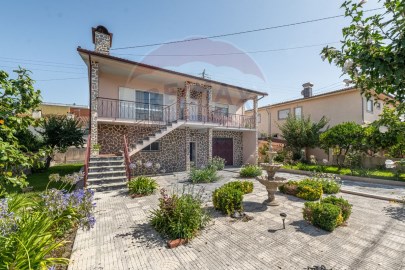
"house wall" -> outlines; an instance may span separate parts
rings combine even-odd
[[[255,155],[257,155],[257,145],[253,142],[257,141],[257,139],[256,132],[244,132],[243,135],[243,164],[256,164],[256,160]]]
[[[213,138],[232,138],[233,140],[233,166],[242,166],[243,164],[243,133],[241,132],[235,131],[215,130],[213,132]],[[252,139],[250,142],[251,144],[255,145],[255,140]]]
[[[293,114],[296,107],[302,107],[302,113],[305,117],[310,116],[312,121],[319,121],[325,115],[329,120],[328,126],[334,126],[342,122],[353,121],[359,124],[363,124],[363,111],[362,98],[358,90],[349,90],[336,94],[322,96],[318,98],[302,99],[289,103],[272,106],[266,109],[270,112],[270,116],[265,108],[260,108],[259,111],[261,120],[258,126],[258,131],[271,135],[276,133],[281,135],[281,132],[278,126],[283,124],[286,120],[278,120],[278,110],[290,109],[290,113]]]

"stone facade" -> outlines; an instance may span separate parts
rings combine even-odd
[[[97,111],[98,107],[98,101],[97,99],[99,95],[99,64],[96,62],[92,61],[91,64],[91,88],[90,92],[91,96],[91,108],[90,106],[91,114],[91,127],[90,125],[91,142],[92,156],[98,155],[97,154],[93,149],[94,145],[98,143],[98,128],[97,121],[98,115]]]
[[[110,34],[106,34],[95,31],[94,35],[95,51],[103,54],[107,54],[108,55],[110,50],[111,44],[111,36]]]
[[[232,131],[217,131],[210,129],[192,129],[186,127],[174,130],[158,140],[160,147],[160,151],[142,151],[138,152],[131,157],[132,163],[140,160],[144,163],[149,161],[160,166],[160,170],[167,172],[176,172],[189,170],[191,165],[189,161],[190,147],[190,142],[196,142],[196,162],[195,166],[199,168],[207,165],[208,161],[212,156],[212,138],[232,138],[234,145],[233,154],[234,158],[233,162],[235,166],[241,166],[243,157],[242,132]],[[99,124],[98,129],[99,133],[98,142],[101,146],[100,154],[106,154],[117,153],[123,150],[123,135],[127,136],[129,145],[135,144],[140,139],[141,139],[151,132],[151,128],[143,126],[103,124]]]

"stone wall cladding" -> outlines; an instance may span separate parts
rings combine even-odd
[[[111,36],[103,33],[97,32],[93,33],[95,34],[94,39],[95,37],[95,51],[104,54],[109,54],[109,52],[111,44]]]
[[[97,107],[98,103],[97,100],[99,93],[99,64],[96,62],[92,61],[91,64],[91,97],[91,124],[90,128],[91,138],[91,149],[93,149],[93,145],[98,144],[98,129],[97,120],[98,116],[97,111]],[[96,155],[94,154],[92,150],[92,155]]]
[[[236,166],[242,166],[243,164],[243,143],[242,138],[243,134],[242,132],[234,131],[218,131],[214,130],[213,133],[212,137],[215,138],[232,138],[233,140],[233,165]]]
[[[206,129],[203,130],[190,130],[190,142],[195,142],[196,144],[196,162],[195,167],[199,168],[207,166],[209,158],[209,146],[210,144],[212,150],[212,138],[211,141],[211,145],[210,143],[209,141],[208,130]]]

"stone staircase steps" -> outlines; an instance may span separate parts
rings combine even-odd
[[[126,188],[127,182],[125,166],[124,158],[121,156],[108,156],[106,157],[101,156],[97,157],[91,157],[89,164],[89,171],[87,181],[87,187],[93,189],[97,191],[101,191],[117,189],[122,189]]]

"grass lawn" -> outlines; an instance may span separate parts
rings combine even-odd
[[[284,165],[283,168],[288,169],[300,170],[309,171],[320,171],[321,168],[324,173],[331,173],[345,175],[350,175],[364,177],[383,179],[393,180],[400,181],[405,181],[405,173],[402,173],[399,178],[395,177],[394,173],[390,171],[386,170],[380,170],[376,169],[364,170],[362,172],[356,171],[352,174],[351,170],[347,168],[342,168],[340,169],[336,166],[310,165],[306,164],[299,163],[295,165]]]
[[[45,190],[48,183],[48,179],[49,175],[57,173],[62,176],[68,174],[81,171],[80,170],[83,166],[82,162],[77,164],[64,164],[56,165],[43,172],[35,173],[31,174],[27,176],[27,181],[29,182],[28,186],[33,186],[33,192],[40,192]],[[16,187],[11,187],[8,192],[14,192],[19,193],[22,191]],[[58,188],[61,184],[53,182],[49,186],[48,188]]]

